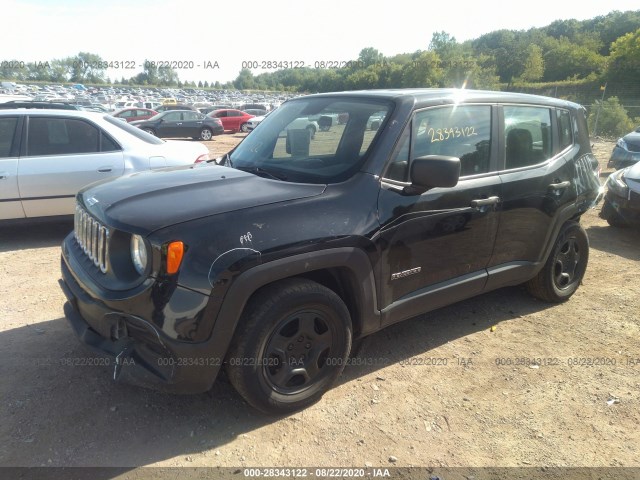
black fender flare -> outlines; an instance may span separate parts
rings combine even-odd
[[[363,335],[380,329],[380,313],[377,307],[377,296],[374,272],[368,256],[363,250],[353,247],[339,247],[290,256],[255,266],[239,275],[232,283],[224,298],[213,327],[210,338],[210,352],[215,356],[224,357],[235,332],[242,313],[248,300],[259,288],[279,280],[321,270],[335,268],[347,268],[353,279],[351,284],[357,305],[362,318],[356,320],[360,323]]]

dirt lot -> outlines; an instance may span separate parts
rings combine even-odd
[[[352,466],[640,466],[640,283],[638,279],[640,231],[609,228],[594,209],[582,218],[591,242],[590,262],[583,285],[568,303],[552,306],[533,299],[518,287],[500,290],[385,329],[365,340],[356,359],[384,358],[384,362],[371,366],[349,366],[336,385],[317,405],[285,418],[267,418],[251,410],[226,382],[218,382],[210,393],[194,396],[171,396],[112,382],[109,367],[82,365],[94,357],[77,341],[63,316],[64,297],[57,283],[59,276],[59,244],[72,227],[71,222],[0,227],[0,465],[9,466]],[[244,135],[220,136],[208,144],[214,154],[221,154]],[[603,167],[614,144],[598,141],[594,149]]]

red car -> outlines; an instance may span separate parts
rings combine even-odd
[[[255,116],[236,109],[220,109],[210,112],[207,116],[220,119],[225,130],[234,133],[242,131],[243,132],[248,132],[246,125],[247,121]]]
[[[129,107],[118,110],[112,113],[112,116],[124,119],[128,122],[136,120],[146,120],[158,114],[158,112],[150,109],[133,107]]]

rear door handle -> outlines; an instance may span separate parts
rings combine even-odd
[[[492,196],[485,199],[478,199],[472,200],[470,206],[473,208],[477,208],[485,206],[495,205],[495,204],[499,203],[500,199],[500,198],[496,196]]]
[[[110,166],[106,166],[98,169],[98,172],[101,173],[107,173],[112,171],[113,169],[114,168]]]
[[[7,172],[0,172],[0,180],[4,180],[8,179],[9,175]]]
[[[570,186],[572,182],[568,181],[562,181],[564,182],[550,184],[549,187],[550,189],[555,190],[559,190],[564,189]]]

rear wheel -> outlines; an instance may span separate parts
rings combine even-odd
[[[213,134],[210,128],[203,128],[200,133],[200,139],[204,141],[208,141],[212,139]]]
[[[587,235],[583,228],[576,222],[571,221],[566,223],[561,230],[551,253],[542,270],[526,284],[528,291],[534,296],[544,301],[556,303],[569,299],[575,292],[579,286],[585,273],[588,262],[589,250],[589,244]]]
[[[315,282],[303,279],[286,279],[259,290],[248,303],[236,331],[226,362],[226,370],[231,383],[250,405],[266,413],[279,414],[295,411],[318,401],[343,370],[351,348],[352,330],[349,312],[339,296],[329,289]]]

